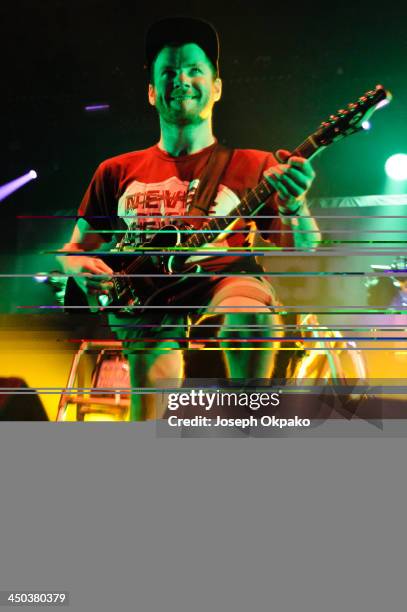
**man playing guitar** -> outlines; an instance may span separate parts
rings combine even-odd
[[[184,18],[168,18],[152,25],[146,37],[146,56],[149,73],[148,100],[157,109],[160,125],[160,141],[150,148],[117,156],[101,163],[95,173],[79,208],[79,218],[70,240],[62,249],[76,254],[59,257],[65,273],[74,276],[77,284],[88,296],[108,294],[112,287],[114,270],[100,256],[87,253],[100,251],[103,244],[114,240],[119,229],[125,237],[126,248],[135,250],[148,238],[150,233],[171,222],[176,225],[182,217],[186,218],[195,205],[194,194],[217,146],[212,127],[213,105],[221,99],[222,83],[219,77],[219,40],[213,26],[203,20]],[[234,254],[237,247],[245,248],[253,243],[253,233],[233,231],[219,236],[215,243],[216,253],[206,256],[201,248],[191,260],[196,259],[205,273],[214,273],[198,295],[183,298],[184,305],[191,305],[191,310],[167,306],[143,311],[109,310],[109,322],[123,343],[129,361],[133,388],[155,388],[160,378],[183,381],[183,341],[187,337],[188,315],[224,314],[219,337],[229,378],[268,378],[272,370],[275,344],[270,341],[252,345],[258,348],[266,346],[271,350],[251,350],[245,339],[277,336],[273,328],[278,320],[272,309],[275,299],[271,286],[261,275],[263,270],[252,255]],[[320,238],[315,220],[310,215],[304,197],[315,176],[310,162],[287,151],[278,151],[278,160],[269,152],[235,149],[221,177],[214,200],[208,211],[209,216],[227,216],[248,190],[253,187],[265,176],[276,192],[268,200],[263,219],[246,223],[239,219],[234,229],[291,230],[264,235],[276,245],[313,249]],[[153,397],[145,394],[132,394],[131,419],[138,420],[161,417]],[[216,278],[218,272],[242,275]]]

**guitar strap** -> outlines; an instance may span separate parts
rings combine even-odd
[[[214,148],[204,170],[200,177],[199,184],[188,212],[188,216],[200,216],[207,215],[210,207],[216,195],[219,184],[230,161],[233,154],[233,149],[229,149],[218,143],[217,143]],[[198,223],[192,225],[202,225],[203,219],[197,219]]]

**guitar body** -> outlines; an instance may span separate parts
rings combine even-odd
[[[130,251],[111,253],[103,258],[114,271],[113,281],[115,286],[113,291],[108,294],[94,295],[86,294],[79,286],[73,277],[69,277],[66,288],[64,302],[66,312],[85,311],[97,312],[104,308],[121,306],[126,307],[134,307],[136,312],[143,312],[143,307],[175,305],[178,301],[182,301],[208,283],[207,278],[199,279],[200,268],[196,264],[185,266],[186,256],[170,254],[135,255]],[[152,239],[140,246],[140,250],[159,252],[161,250],[172,249],[180,244],[185,227],[165,226],[155,234]],[[171,276],[185,271],[186,276]],[[198,275],[190,277],[191,273]]]

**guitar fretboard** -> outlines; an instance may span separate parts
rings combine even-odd
[[[236,217],[250,217],[256,215],[264,206],[266,201],[275,191],[274,187],[264,177],[257,186],[249,191],[229,214],[233,219],[222,217],[213,217],[209,220],[205,222],[201,228],[205,232],[193,233],[183,242],[183,246],[193,248],[199,248],[206,244],[213,241],[234,222]],[[320,148],[311,136],[300,145],[291,154],[309,159],[315,155]]]

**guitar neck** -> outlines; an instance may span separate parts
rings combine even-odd
[[[228,217],[213,217],[203,224],[204,233],[193,233],[182,245],[188,248],[198,248],[214,240],[238,217],[251,217],[257,214],[264,206],[266,201],[275,191],[274,187],[264,177],[257,186],[249,191],[242,199],[236,207],[229,213]],[[315,141],[311,135],[306,140],[297,147],[291,154],[309,159],[316,155],[323,147],[319,146]]]

